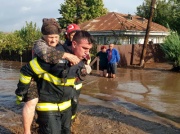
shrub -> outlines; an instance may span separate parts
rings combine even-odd
[[[165,58],[172,63],[174,68],[180,68],[180,37],[177,32],[173,32],[173,30],[170,35],[166,37],[164,42],[161,46],[160,44],[161,48],[165,54]]]

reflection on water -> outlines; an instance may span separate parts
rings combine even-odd
[[[180,124],[180,74],[166,71],[150,70],[127,69],[119,68],[117,76],[118,78],[114,79],[110,79],[96,76],[92,77],[87,77],[88,79],[84,84],[81,96],[81,100],[86,101],[94,102],[98,104],[103,103],[110,105],[114,104],[117,108],[120,105],[130,110],[145,114],[146,115],[152,115],[156,114],[165,117],[174,121]],[[1,100],[9,100],[8,95],[14,95],[15,98],[14,92],[17,86],[18,81],[19,77],[19,71],[22,64],[18,62],[0,61],[0,104],[5,103]]]
[[[14,95],[14,92],[17,87],[17,83],[19,78],[19,72],[21,65],[22,64],[18,62],[6,61],[0,61],[0,94],[1,96],[0,100],[5,100],[7,96],[7,99],[9,95]],[[3,99],[2,97],[3,95]],[[1,102],[2,104],[2,101]]]
[[[100,78],[93,82],[90,86],[86,86],[86,89],[83,90],[83,94],[90,95],[105,101],[110,101],[118,105],[121,105],[131,110],[136,110],[145,114],[155,113],[161,116],[163,116],[180,123],[180,86],[180,74],[172,72],[156,70],[148,70],[128,69],[124,69],[120,68],[118,71],[118,78],[114,79]],[[125,102],[132,102],[128,103]]]

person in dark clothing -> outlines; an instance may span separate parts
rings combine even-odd
[[[67,37],[65,43],[63,44],[66,48],[67,51],[70,52],[72,51],[71,48],[73,38],[76,32],[81,30],[79,26],[77,24],[71,23],[73,24],[69,24],[66,29],[66,35]],[[82,80],[78,78],[77,79],[75,83],[75,86],[76,92],[73,99],[72,100],[72,120],[74,121],[75,119],[78,106],[79,102],[79,96],[81,92],[82,84]],[[87,67],[89,71],[88,70],[88,74],[90,73],[91,69],[91,68],[88,64],[89,61],[90,63],[90,57],[88,54],[87,57],[86,56],[84,61],[86,65],[86,69]]]
[[[21,75],[20,80],[18,84],[18,88],[15,93],[19,96],[23,97],[27,92],[28,86],[29,88],[30,79],[33,77],[37,78],[38,76],[38,86],[39,102],[36,107],[36,109],[38,112],[38,122],[40,126],[40,133],[69,133],[70,121],[69,119],[72,112],[68,110],[66,110],[71,108],[70,98],[72,98],[73,97],[75,78],[78,77],[81,79],[80,75],[82,70],[80,71],[74,71],[76,70],[80,70],[81,66],[80,63],[76,66],[71,66],[68,62],[64,60],[60,60],[58,64],[49,64],[43,61],[39,58],[38,57],[34,59],[28,64],[21,69]],[[84,59],[84,58],[89,52],[89,50],[92,46],[91,37],[87,32],[83,31],[82,31],[78,33],[77,32],[77,36],[75,36],[73,41],[72,44],[72,52],[77,55],[80,59]],[[45,102],[56,103],[59,105],[53,105]],[[46,110],[47,111],[52,111],[52,114],[47,114]],[[43,123],[44,121],[49,123],[44,126]],[[60,45],[61,51],[63,51],[62,45]],[[44,117],[49,117],[45,119]],[[57,110],[57,106],[59,107]],[[54,36],[49,36],[52,37]],[[63,89],[65,88],[66,90]]]
[[[102,76],[106,77],[107,71],[107,66],[108,62],[106,50],[106,46],[101,46],[101,51],[99,51],[96,55],[99,59],[99,66],[100,76]]]

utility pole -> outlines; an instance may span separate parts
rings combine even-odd
[[[151,0],[150,13],[147,26],[146,33],[143,46],[141,57],[140,67],[143,67],[144,69],[145,62],[144,61],[146,54],[147,49],[147,45],[149,37],[149,33],[151,28],[151,24],[154,13],[156,0]]]

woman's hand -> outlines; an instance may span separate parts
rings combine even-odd
[[[75,65],[79,63],[80,61],[80,59],[75,55],[68,53],[65,52],[62,58],[67,60],[72,64],[70,65]]]

